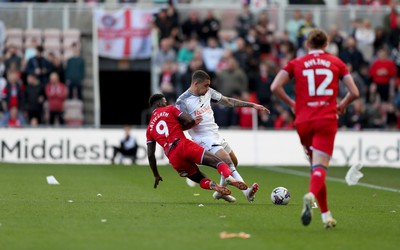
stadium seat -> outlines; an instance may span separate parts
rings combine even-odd
[[[17,28],[10,28],[6,30],[6,39],[11,38],[20,38],[22,40],[24,35],[23,33],[23,29]]]
[[[24,38],[25,38],[24,42],[24,46],[25,48],[30,46],[32,44],[32,40],[35,38],[39,46],[40,45],[42,44],[42,30],[40,29],[26,29],[24,32]]]
[[[63,48],[66,49],[71,48],[72,44],[75,43],[80,44],[81,34],[80,30],[76,29],[67,29],[62,32]]]
[[[48,28],[49,29],[44,29],[43,32],[44,46],[46,46],[46,44],[50,44],[54,46],[56,45],[54,44],[58,44],[59,47],[61,44],[61,31],[60,29]]]
[[[6,30],[6,44],[5,42],[6,47],[13,45],[17,47],[17,49],[21,50],[23,47],[23,29],[17,28],[11,28]]]

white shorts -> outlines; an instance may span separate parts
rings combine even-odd
[[[226,140],[220,136],[215,136],[211,137],[204,137],[200,139],[202,140],[196,141],[197,143],[208,151],[209,151],[214,154],[221,149],[224,149],[228,154],[231,152],[231,148]]]

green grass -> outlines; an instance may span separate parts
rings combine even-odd
[[[119,250],[128,249],[140,250],[149,249],[252,249],[325,249],[364,249],[400,249],[400,192],[392,192],[360,186],[348,186],[344,183],[332,180],[327,181],[330,208],[338,223],[334,230],[323,230],[319,211],[314,209],[314,219],[308,227],[301,226],[300,219],[303,194],[307,191],[309,179],[301,174],[308,174],[308,168],[278,168],[293,171],[289,174],[266,169],[250,167],[238,169],[249,185],[257,181],[260,186],[255,202],[250,204],[239,190],[231,188],[238,201],[233,204],[212,200],[212,191],[202,190],[197,186],[192,188],[169,166],[160,167],[160,172],[164,180],[157,189],[153,189],[153,177],[148,166],[96,165],[47,165],[9,164],[1,163],[0,171],[0,249],[10,250],[17,249],[75,249],[115,249]],[[400,169],[380,168],[362,168],[363,176],[361,182],[400,190]],[[270,191],[277,186],[286,186],[293,196],[288,206],[274,206],[270,200]],[[245,232],[251,235],[251,239],[218,239],[221,231],[236,233]],[[348,169],[338,167],[329,169],[328,176],[343,179]],[[215,180],[219,180],[217,172],[210,168],[201,166],[202,170]],[[49,185],[44,178],[53,174],[61,185]]]

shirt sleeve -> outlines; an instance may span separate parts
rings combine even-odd
[[[221,100],[222,96],[222,94],[214,89],[210,88],[209,90],[211,94],[211,101],[214,102],[219,102]]]

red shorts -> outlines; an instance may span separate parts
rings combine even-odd
[[[188,139],[180,139],[177,143],[175,147],[170,150],[168,157],[169,161],[172,166],[179,174],[179,175],[183,177],[188,176],[195,174],[198,168],[197,164],[201,164],[202,159],[205,151],[205,149],[196,143]]]
[[[338,128],[338,121],[331,119],[323,119],[319,120],[315,120],[296,124],[296,129],[299,136],[302,144],[308,156],[311,156],[313,150],[320,151],[330,156],[332,156],[334,146],[334,142],[335,138]]]

